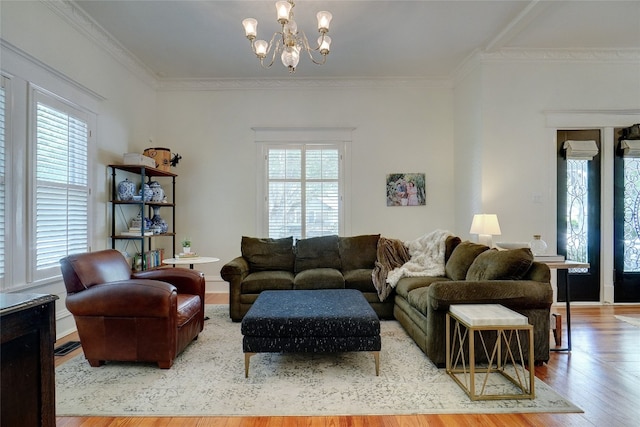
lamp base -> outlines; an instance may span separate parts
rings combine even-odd
[[[478,237],[478,243],[489,247],[491,248],[493,247],[492,236],[492,235],[479,234]]]

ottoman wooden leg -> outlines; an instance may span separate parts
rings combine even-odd
[[[244,354],[245,358],[245,378],[248,378],[249,366],[251,356],[252,356],[256,353],[246,353]]]
[[[375,351],[371,353],[374,355],[375,365],[376,376],[379,376],[379,364],[380,366],[379,359],[379,351]]]

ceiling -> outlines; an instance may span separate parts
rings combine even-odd
[[[505,49],[574,49],[640,49],[640,1],[528,1],[522,0],[476,1],[371,1],[367,0],[339,1],[334,0],[314,1],[297,0],[294,11],[298,27],[306,32],[311,41],[317,34],[315,17],[316,11],[327,10],[334,14],[329,34],[333,41],[326,65],[316,66],[303,56],[293,78],[449,78],[476,51],[493,52]],[[275,1],[110,0],[76,0],[77,4],[103,29],[159,79],[259,79],[288,77],[288,72],[278,59],[271,69],[262,69],[245,36],[241,21],[248,16],[258,19],[258,38],[268,39],[280,28],[275,19]]]

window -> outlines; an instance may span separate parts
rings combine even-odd
[[[269,237],[276,238],[292,236],[296,238],[305,238],[336,234],[341,234],[343,227],[342,200],[344,143],[313,143],[293,144],[282,145],[270,144],[265,146],[266,196],[266,223]]]
[[[34,279],[41,279],[59,274],[59,259],[70,254],[87,251],[89,247],[89,202],[88,157],[90,132],[88,122],[88,114],[65,102],[35,90],[34,95],[34,165],[33,172],[35,187],[35,194],[33,231],[35,246],[32,253],[34,270]]]

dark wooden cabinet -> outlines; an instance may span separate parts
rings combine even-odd
[[[55,426],[55,371],[54,356],[55,330],[55,301],[59,298],[54,295],[0,293],[1,366],[0,417],[2,427]]]

